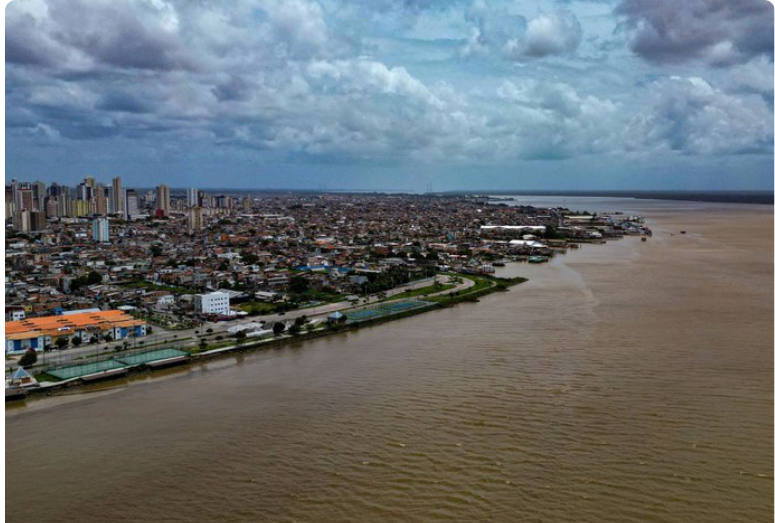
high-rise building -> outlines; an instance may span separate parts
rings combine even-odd
[[[191,208],[199,206],[199,193],[198,189],[194,188],[189,188],[187,191],[187,208]]]
[[[106,194],[106,189],[104,185],[98,184],[95,190],[95,213],[102,216],[106,216],[108,213],[108,200]]]
[[[120,215],[124,215],[125,203],[122,187],[122,181],[120,177],[112,178],[111,207],[111,213]]]
[[[230,197],[224,195],[220,195],[215,198],[216,202],[216,207],[224,209],[230,209],[232,205],[232,201]]]
[[[45,208],[46,184],[40,181],[37,181],[32,183],[33,197],[33,208],[37,210],[43,211]]]
[[[78,199],[70,201],[69,210],[69,217],[80,217],[87,216],[91,211],[90,206],[90,202],[83,200]]]
[[[33,211],[28,209],[24,209],[19,211],[15,211],[13,215],[13,228],[18,231],[24,233],[40,231],[46,228],[46,224],[45,213],[38,211]]]
[[[156,209],[161,211],[165,217],[170,214],[170,200],[169,187],[163,184],[156,187]]]
[[[91,201],[94,196],[94,187],[86,182],[83,182],[77,186],[77,199],[85,201]]]
[[[203,212],[202,208],[198,206],[193,206],[188,211],[188,228],[190,231],[199,230],[203,228]]]
[[[70,211],[70,204],[71,200],[70,193],[70,188],[67,186],[60,186],[59,191],[59,196],[57,197],[59,206],[59,215],[62,216],[67,217],[71,216]]]
[[[19,190],[19,181],[16,179],[12,179],[11,184],[11,200],[16,204],[17,208],[20,207]]]
[[[13,213],[13,229],[19,232],[25,233],[30,232],[30,211],[26,209],[18,210]]]
[[[31,210],[35,209],[35,201],[34,194],[32,188],[18,189],[19,197],[19,210]]]
[[[93,220],[92,225],[92,237],[95,242],[109,242],[109,221],[106,217],[101,217]]]
[[[60,217],[59,202],[57,197],[49,196],[47,199],[45,208],[47,217]]]
[[[139,209],[139,202],[137,192],[133,189],[127,189],[124,191],[125,197],[125,215],[126,219],[132,218],[140,214]]]

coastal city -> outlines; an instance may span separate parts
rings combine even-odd
[[[509,197],[442,195],[311,193],[216,192],[195,189],[173,189],[163,184],[151,189],[124,188],[118,177],[105,184],[87,176],[77,187],[12,180],[5,190],[6,226],[5,337],[7,397],[24,397],[33,387],[58,387],[121,376],[138,367],[144,370],[185,362],[189,359],[329,332],[417,313],[477,297],[524,281],[492,277],[497,268],[511,262],[542,263],[583,243],[601,243],[627,235],[640,235],[644,241],[652,234],[641,217],[617,213],[599,214],[564,208],[536,208]]]

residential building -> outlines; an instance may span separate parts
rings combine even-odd
[[[161,211],[164,216],[168,216],[170,212],[170,198],[169,187],[163,184],[156,187],[156,205],[157,211]]]
[[[199,230],[203,228],[203,212],[202,208],[198,206],[194,206],[188,210],[188,228],[190,231]]]
[[[109,220],[104,217],[93,219],[92,226],[92,235],[93,241],[98,242],[110,242],[109,233]]]
[[[120,216],[124,216],[125,203],[123,191],[122,186],[122,181],[120,177],[112,178],[112,193],[111,212]]]
[[[194,188],[189,188],[187,191],[187,208],[199,207],[199,193],[198,189]]]

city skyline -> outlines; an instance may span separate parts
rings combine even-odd
[[[752,0],[718,7],[706,2],[633,1],[435,2],[242,1],[226,7],[174,2],[62,2],[58,0],[15,0],[6,9],[6,178],[55,180],[73,186],[88,175],[100,179],[122,178],[125,187],[156,187],[161,179],[172,188],[221,186],[237,189],[303,189],[408,191],[498,190],[772,190],[773,131],[772,5]]]

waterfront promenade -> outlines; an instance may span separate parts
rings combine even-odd
[[[258,317],[244,317],[230,322],[210,322],[201,324],[195,328],[175,331],[154,327],[154,333],[145,338],[132,340],[129,350],[135,352],[172,347],[176,349],[196,347],[202,338],[210,343],[218,341],[222,338],[231,338],[227,330],[239,325],[259,321],[273,322],[281,321],[291,324],[298,318],[305,316],[309,322],[321,322],[326,320],[330,314],[339,311],[344,313],[387,302],[392,298],[408,291],[428,288],[428,296],[440,297],[455,292],[463,292],[475,285],[475,281],[469,278],[440,275],[435,278],[431,278],[399,286],[379,295],[370,295],[362,299],[357,303],[343,302],[333,303],[292,311],[285,314],[271,314]],[[95,358],[102,359],[122,347],[126,340],[121,340],[80,347],[40,353],[36,369],[56,368],[87,363]],[[244,345],[230,344],[200,353],[204,355],[228,352],[236,348],[255,347],[277,339],[277,338],[262,341],[252,340]],[[454,287],[434,292],[432,287],[437,283],[444,285],[450,284],[454,278],[456,282]],[[18,367],[17,359],[6,358],[6,369]],[[58,384],[44,382],[44,386]],[[281,339],[291,338],[286,334]]]

